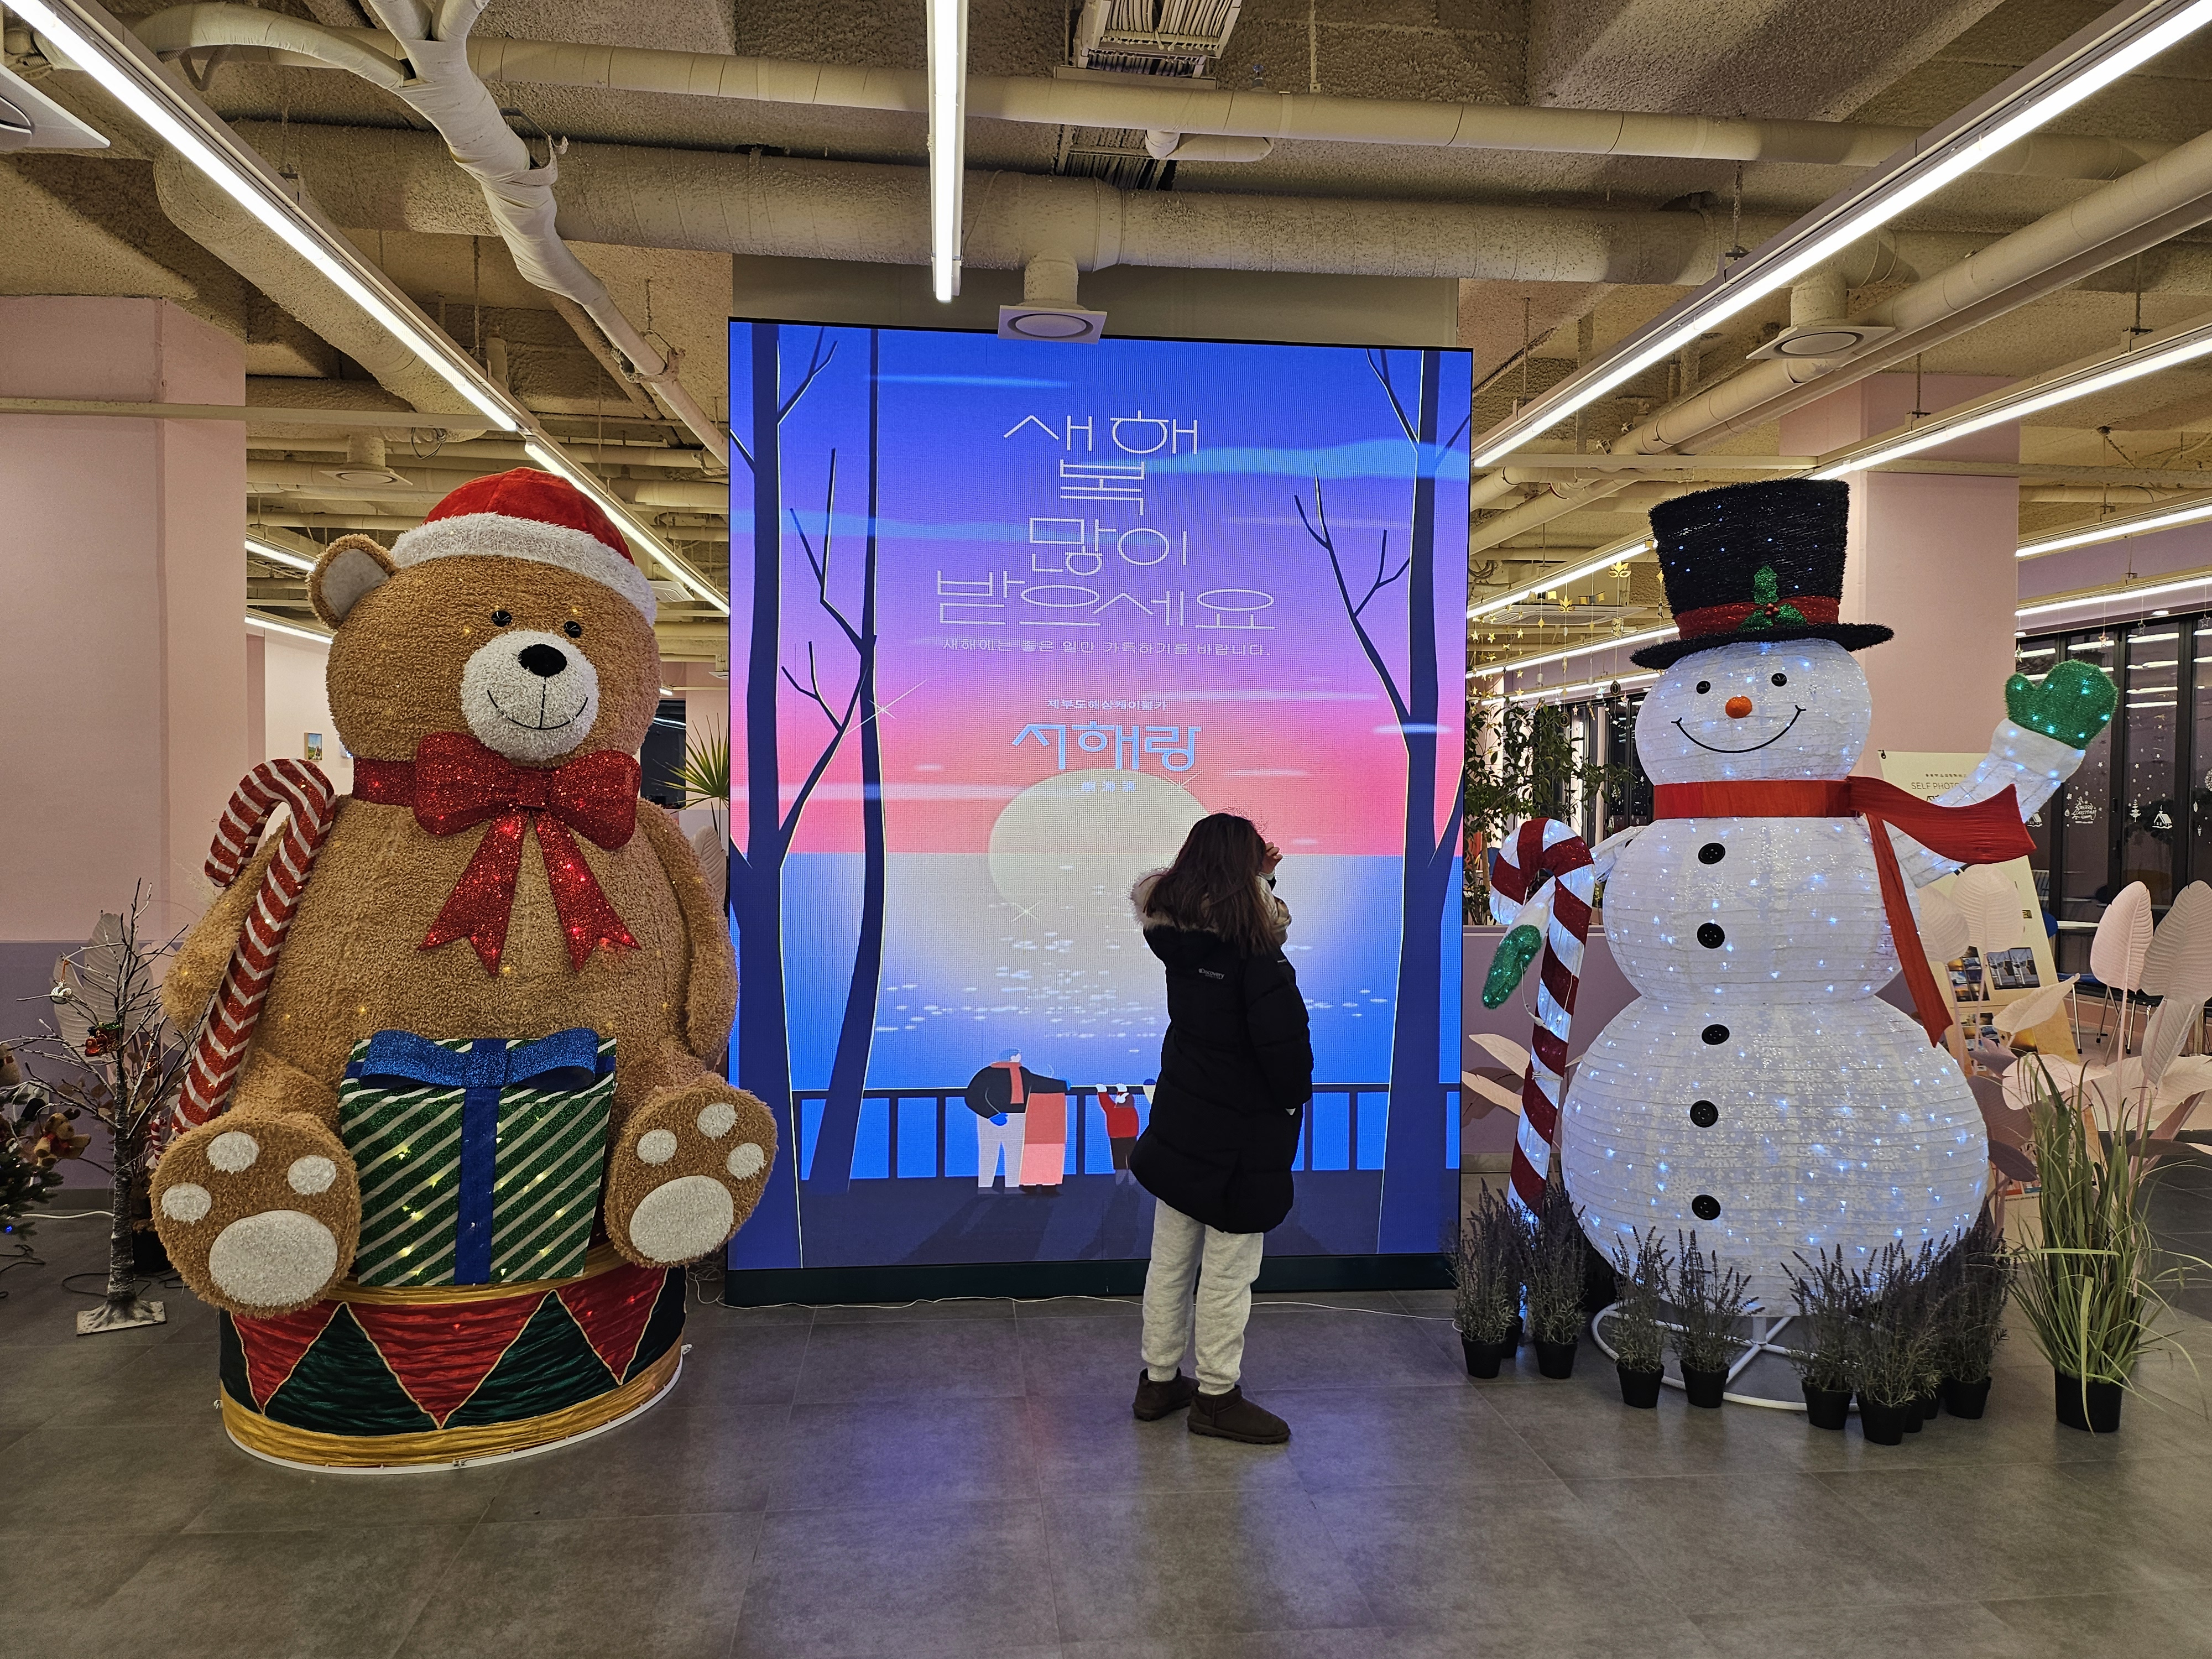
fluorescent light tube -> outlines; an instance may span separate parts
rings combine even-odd
[[[654,534],[639,521],[628,505],[609,491],[599,479],[574,462],[544,435],[526,434],[523,446],[527,455],[546,471],[562,477],[593,500],[638,546],[643,549],[686,590],[725,617],[731,614],[728,602],[688,566],[671,556]]]
[[[244,539],[246,550],[256,556],[303,572],[312,572],[316,562],[249,535]]]
[[[190,162],[396,337],[502,432],[520,429],[516,420],[455,349],[449,353],[425,327],[378,294],[324,239],[324,233],[261,172],[210,141],[148,83],[160,74],[85,26],[76,15],[44,0],[9,0],[9,9],[57,43],[65,55]]]
[[[2115,9],[1990,94],[1825,204],[1646,326],[1495,428],[1477,446],[1472,464],[1488,466],[1724,320],[1782,288],[2212,21],[2212,0],[2148,0]]]
[[[2087,528],[2023,543],[2017,548],[2016,557],[2025,560],[2106,541],[2118,540],[2212,518],[2212,500],[2200,500],[2185,507],[2154,509],[2144,514],[2109,520]]]
[[[933,294],[939,302],[949,302],[959,293],[964,157],[964,103],[968,13],[967,0],[927,0],[927,145]]]
[[[1511,607],[1535,593],[1576,582],[1651,550],[1652,544],[1646,538],[1605,549],[1585,562],[1557,574],[1547,574],[1530,585],[1497,599],[1488,600],[1468,611],[1470,621]]]
[[[249,626],[299,639],[327,647],[331,644],[331,635],[277,621],[249,611],[245,617],[246,623]]]
[[[1470,672],[1480,674],[1498,673],[1519,671],[1601,650],[1632,647],[1674,635],[1676,629],[1672,624],[1617,638],[1595,641],[1543,653],[1511,659],[1505,662],[1478,665]]]
[[[2119,585],[2067,599],[2019,607],[2015,613],[2017,617],[2039,616],[2090,605],[2103,604],[2119,599],[2134,599],[2200,588],[2212,584],[2212,573],[2168,583],[2152,585]]]

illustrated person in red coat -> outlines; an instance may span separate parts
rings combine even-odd
[[[1133,1090],[1126,1085],[1117,1088],[1109,1085],[1100,1088],[1099,1094],[1111,1155],[1115,1185],[1134,1185],[1135,1180],[1128,1167],[1130,1152],[1141,1130]]]

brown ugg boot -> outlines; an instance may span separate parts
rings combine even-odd
[[[1141,1370],[1133,1409],[1135,1418],[1142,1421],[1156,1421],[1188,1406],[1197,1393],[1196,1382],[1179,1373],[1167,1383],[1152,1381],[1148,1370]]]
[[[1188,1425],[1190,1433],[1225,1438],[1249,1444],[1280,1444],[1291,1439],[1291,1429],[1282,1419],[1244,1398],[1238,1385],[1234,1387],[1222,1395],[1197,1392],[1191,1402]]]

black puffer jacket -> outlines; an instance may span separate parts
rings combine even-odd
[[[1133,1151],[1129,1166],[1139,1182],[1157,1198],[1209,1226],[1235,1233],[1266,1232],[1284,1220],[1292,1202],[1291,1167],[1311,1087],[1313,1064],[1307,1012],[1292,968],[1280,949],[1249,957],[1216,934],[1182,928],[1144,909],[1151,887],[1141,883],[1135,894],[1147,944],[1166,967],[1169,1019],[1148,1127]]]

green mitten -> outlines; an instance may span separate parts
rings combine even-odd
[[[2085,749],[2110,720],[2118,699],[2113,682],[2096,666],[2069,659],[2056,665],[2039,685],[2016,673],[2008,679],[2004,689],[2008,715],[2018,725],[2056,738],[2077,750]]]
[[[1494,1009],[1503,1005],[1515,992],[1528,968],[1541,948],[1541,936],[1535,927],[1525,925],[1511,928],[1501,939],[1486,975],[1481,999],[1485,1007]]]

